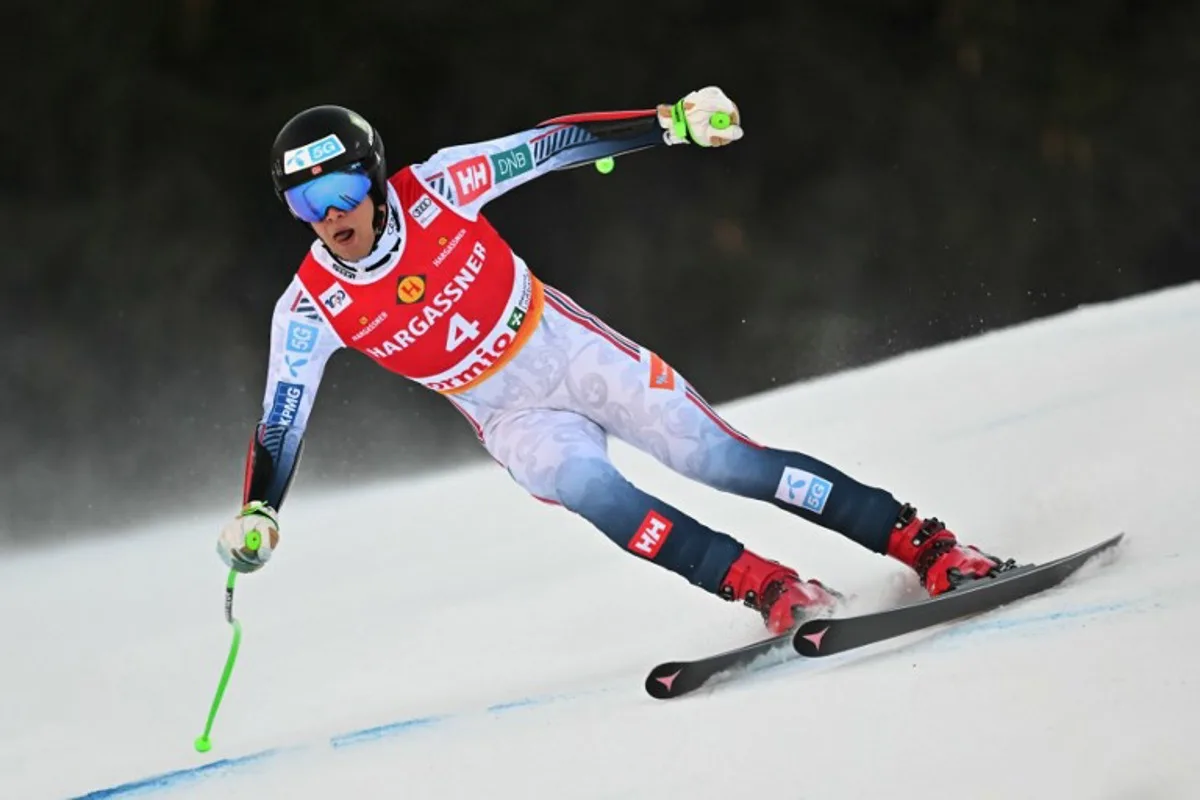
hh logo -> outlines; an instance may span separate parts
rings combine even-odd
[[[423,275],[410,275],[399,277],[397,285],[397,300],[403,304],[413,304],[419,302],[424,298],[426,289],[425,279]]]
[[[650,388],[657,389],[673,390],[675,387],[675,372],[663,359],[656,354],[650,353]]]
[[[783,472],[775,494],[776,498],[788,504],[804,508],[817,514],[822,513],[833,487],[831,482],[805,471],[788,466]]]
[[[655,511],[650,510],[638,530],[629,543],[629,549],[650,559],[655,558],[666,540],[674,524]]]
[[[455,184],[457,196],[461,205],[466,205],[472,202],[492,187],[492,181],[488,158],[484,156],[480,156],[462,161],[450,167],[449,171]]]

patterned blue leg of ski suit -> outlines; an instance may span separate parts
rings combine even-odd
[[[864,485],[827,464],[801,453],[760,446],[727,425],[682,378],[652,353],[619,335],[560,293],[547,287],[545,311],[538,329],[517,356],[496,375],[453,400],[474,423],[487,449],[528,492],[541,499],[557,503],[587,519],[621,548],[683,576],[688,582],[714,593],[743,548],[735,538],[709,528],[677,508],[635,487],[614,467],[607,454],[607,435],[614,435],[648,453],[678,473],[719,490],[770,503],[818,525],[840,533],[871,550],[883,554],[901,504],[886,491]]]

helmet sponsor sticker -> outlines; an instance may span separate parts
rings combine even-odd
[[[292,174],[329,160],[345,153],[346,149],[336,134],[329,134],[328,136],[300,147],[285,152],[283,158],[284,174]]]

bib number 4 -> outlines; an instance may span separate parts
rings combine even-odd
[[[468,342],[478,338],[479,334],[479,322],[469,322],[460,313],[456,313],[450,318],[446,346],[447,352],[452,352]]]

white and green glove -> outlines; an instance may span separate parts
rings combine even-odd
[[[740,116],[736,104],[718,87],[710,86],[690,93],[673,105],[658,105],[658,121],[665,130],[664,141],[669,145],[693,143],[706,147],[715,147],[727,145],[741,138],[744,133],[740,123]]]
[[[279,525],[276,511],[268,505],[260,501],[254,501],[245,505],[236,517],[222,528],[217,542],[217,552],[227,566],[239,573],[250,573],[256,571],[266,564],[279,541]]]

